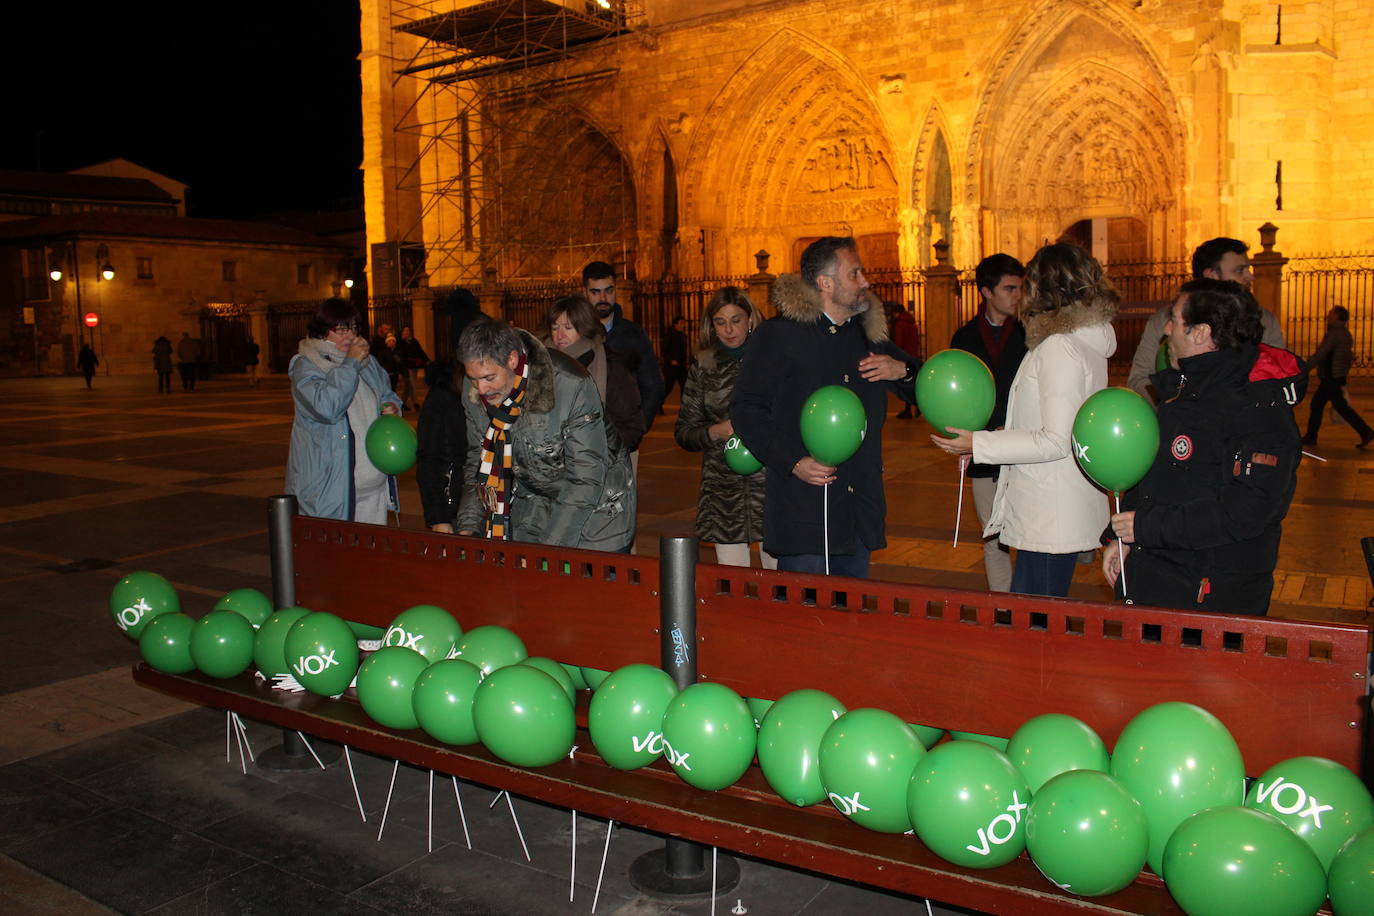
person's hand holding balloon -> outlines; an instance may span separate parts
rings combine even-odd
[[[1103,550],[1103,559],[1102,570],[1108,585],[1114,588],[1120,575],[1124,559],[1130,552],[1132,548],[1128,542],[1123,540],[1118,542],[1118,550]]]
[[[837,468],[823,464],[810,456],[806,456],[799,460],[793,468],[793,474],[804,482],[817,486],[825,486],[835,481]]]
[[[1134,522],[1136,512],[1132,511],[1120,512],[1111,516],[1110,523],[1117,538],[1126,544],[1134,544]]]
[[[944,435],[934,434],[930,437],[933,443],[942,450],[950,454],[962,456],[971,455],[973,448],[972,431],[955,427],[946,427],[947,432],[953,435],[952,439]]]
[[[870,352],[867,356],[859,361],[858,366],[861,376],[866,380],[871,382],[884,381],[897,381],[906,377],[909,370],[906,363],[893,357]]]

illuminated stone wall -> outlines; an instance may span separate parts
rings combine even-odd
[[[1259,224],[1276,222],[1284,252],[1374,248],[1374,18],[1370,0],[1283,4],[1237,0],[969,0],[758,2],[647,0],[647,27],[586,53],[575,68],[619,67],[619,76],[570,91],[563,100],[581,124],[601,133],[633,179],[633,264],[641,276],[746,273],[760,247],[773,253],[772,270],[793,270],[800,245],[819,234],[854,234],[870,265],[916,267],[929,263],[931,242],[944,237],[961,268],[998,249],[1027,258],[1038,245],[1073,230],[1113,261],[1180,258],[1201,239],[1224,233],[1254,242]],[[434,283],[478,276],[485,265],[479,251],[453,258],[452,205],[398,192],[390,179],[416,151],[395,140],[395,115],[420,81],[389,77],[385,0],[363,3],[368,240],[396,239],[402,223],[423,226]],[[553,200],[537,163],[569,163],[568,136],[552,123],[527,145],[535,154],[529,182],[503,184],[513,214],[549,221],[548,235],[580,239],[603,222],[586,196],[598,178],[590,173],[577,198]],[[451,143],[420,157],[438,181],[454,172]],[[565,275],[578,268],[572,256],[551,269]]]

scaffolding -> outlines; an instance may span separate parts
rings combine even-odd
[[[590,260],[606,260],[623,269],[632,265],[636,238],[634,185],[626,158],[615,139],[622,123],[617,86],[619,39],[642,21],[642,8],[622,0],[492,0],[464,5],[461,0],[391,0],[392,47],[411,51],[395,54],[395,82],[417,79],[412,102],[399,113],[394,130],[413,139],[396,185],[399,194],[418,203],[399,240],[397,259],[402,289],[416,286],[426,274],[431,286],[486,285],[495,280],[568,277]]]

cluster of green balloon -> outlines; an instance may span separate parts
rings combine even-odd
[[[841,385],[828,385],[815,391],[803,406],[800,419],[800,431],[803,442],[811,457],[825,465],[838,466],[853,456],[862,443],[866,432],[867,418],[861,401],[853,391]]]
[[[1088,397],[1078,410],[1072,429],[1074,453],[1080,467],[1089,478],[1105,490],[1115,493],[1125,492],[1141,480],[1154,462],[1160,439],[1158,420],[1154,408],[1136,392],[1126,388],[1113,387],[1101,390]]]
[[[407,471],[414,465],[417,451],[417,438],[414,430],[399,415],[380,415],[369,427],[365,437],[366,454],[373,465],[386,474],[395,475]]]
[[[291,625],[283,642],[283,656],[292,676],[306,689],[319,695],[333,697],[342,694],[349,686],[358,669],[360,655],[356,639],[347,622],[335,615],[327,612],[315,612],[301,617]]]
[[[917,835],[933,852],[950,862],[970,868],[989,868],[1007,864],[1026,848],[1025,811],[1032,797],[1025,777],[1002,752],[980,742],[955,740],[936,746],[920,760],[911,775],[906,800],[908,817]]]
[[[994,410],[996,399],[995,380],[985,363],[972,353],[958,349],[948,349],[934,355],[923,364],[917,376],[915,389],[917,404],[924,415],[938,433],[948,438],[954,435],[945,431],[950,427],[976,431],[985,428]]]
[[[829,693],[812,689],[801,689],[790,692],[773,703],[762,716],[757,737],[757,754],[761,770],[770,787],[783,799],[796,806],[803,807],[818,803],[828,796],[820,771],[820,752],[827,730],[849,710]]]
[[[1366,916],[1370,911],[1370,904],[1374,899],[1374,826],[1351,838],[1337,854],[1328,872],[1328,892],[1335,916]]]
[[[263,592],[252,588],[241,588],[232,590],[224,595],[214,606],[215,611],[228,610],[242,615],[256,630],[270,617],[274,610],[272,602]]]
[[[818,758],[820,780],[835,807],[856,823],[869,829],[886,833],[902,833],[912,828],[907,804],[908,788],[912,773],[926,753],[926,749],[912,729],[898,717],[882,709],[864,708],[844,712],[826,728],[821,740]]]
[[[664,753],[663,720],[669,706],[679,693],[671,677],[661,669],[645,664],[633,664],[621,668],[606,677],[594,692],[588,711],[588,728],[593,744],[605,762],[619,770],[633,770],[650,764]]]
[[[1221,804],[1188,816],[1170,835],[1163,854],[1163,876],[1168,889],[1181,908],[1191,916],[1223,916],[1258,913],[1298,916],[1317,912],[1326,896],[1326,875],[1316,854],[1299,836],[1272,815],[1247,807]]]
[[[727,465],[736,473],[745,476],[754,474],[763,469],[762,464],[750,451],[744,444],[741,438],[737,436],[730,436],[724,446],[724,457]]]
[[[1241,805],[1245,795],[1244,768],[1240,751],[1229,731],[1213,714],[1195,705],[1181,702],[1167,702],[1152,706],[1135,716],[1121,732],[1111,758],[1110,773],[1143,805],[1149,828],[1148,865],[1167,880],[1165,845],[1184,819],[1209,807]]]
[[[116,625],[129,637],[137,641],[150,621],[161,614],[174,613],[181,611],[180,600],[175,590],[165,578],[153,572],[139,571],[127,575],[116,583],[109,596],[109,608]]]
[[[434,605],[415,605],[397,615],[383,634],[382,643],[384,647],[403,647],[417,652],[431,663],[450,657],[463,634],[461,626],[449,612]]]
[[[233,590],[222,597],[209,614],[197,621],[180,612],[162,613],[148,617],[140,623],[139,648],[143,657],[155,670],[178,675],[197,669],[212,677],[229,678],[242,673],[255,659],[257,635],[254,631],[267,622],[271,613],[271,601],[257,589],[246,588]]]
[[[1350,839],[1374,824],[1374,799],[1359,778],[1347,768],[1331,760],[1310,756],[1290,759],[1273,766],[1252,783],[1244,802],[1245,806],[1271,814],[1290,828],[1312,848],[1324,869],[1329,869],[1337,854]]]
[[[292,669],[285,656],[285,639],[292,626],[298,621],[312,612],[303,607],[288,607],[276,611],[268,617],[258,629],[254,643],[254,666],[268,679],[284,676],[292,675]]]
[[[663,749],[672,767],[684,781],[700,789],[711,791],[722,789],[736,782],[749,767],[755,754],[757,732],[753,717],[745,700],[728,687],[714,682],[699,682],[688,687],[673,698],[662,718],[662,735]]]

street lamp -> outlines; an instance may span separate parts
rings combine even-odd
[[[102,244],[97,247],[97,256],[96,258],[100,265],[99,272],[100,277],[107,281],[113,280],[115,276],[115,271],[109,260],[109,255],[107,246]]]

